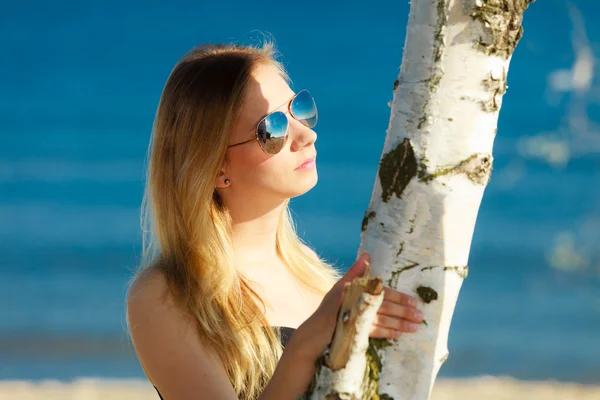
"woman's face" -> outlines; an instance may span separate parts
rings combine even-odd
[[[253,197],[274,197],[284,199],[299,196],[314,187],[318,179],[316,164],[310,169],[298,169],[298,167],[308,159],[316,157],[315,143],[317,136],[315,132],[292,117],[288,109],[288,103],[295,93],[273,67],[260,66],[253,72],[240,118],[231,131],[229,145],[239,143],[256,137],[256,127],[263,117],[276,110],[285,112],[288,119],[287,141],[279,153],[272,155],[265,154],[256,140],[245,144],[228,148],[223,167],[223,173],[218,178],[217,187],[224,188],[223,180],[227,177],[231,182],[227,188],[228,194],[246,198],[249,194]]]

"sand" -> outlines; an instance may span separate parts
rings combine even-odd
[[[485,377],[462,379],[439,379],[433,391],[432,400],[569,400],[600,400],[600,385],[586,385],[548,381],[536,382],[519,381],[511,378]],[[45,381],[32,382],[26,381],[0,381],[0,399],[29,400],[127,400],[159,399],[149,382],[140,380],[79,379],[71,382]]]
[[[438,379],[431,400],[572,400],[600,400],[600,385],[586,385],[548,381],[528,382],[502,377],[480,377],[464,379]],[[147,381],[139,380],[80,379],[70,382],[46,381],[31,382],[27,381],[0,381],[0,399],[25,400],[127,400],[158,399],[155,391]]]

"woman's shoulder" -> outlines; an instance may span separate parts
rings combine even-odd
[[[143,326],[147,327],[156,323],[160,326],[160,321],[166,322],[167,321],[175,325],[190,325],[192,322],[188,315],[182,309],[174,299],[167,280],[160,266],[156,265],[145,269],[136,274],[129,287],[127,295],[127,305],[126,309],[128,326],[132,337],[135,336],[135,329]],[[138,334],[144,330],[138,329]]]
[[[148,305],[157,301],[161,302],[171,302],[166,279],[163,273],[158,266],[154,265],[143,270],[137,273],[130,285],[128,290],[127,299],[128,310],[132,305],[136,308]]]
[[[178,307],[173,300],[164,274],[158,269],[150,269],[137,275],[130,287],[127,300],[128,304],[127,316],[131,338],[140,363],[148,378],[165,398],[192,398],[201,392],[206,393],[206,398],[235,399],[235,393],[228,380],[226,372],[216,353],[201,341],[195,321]]]

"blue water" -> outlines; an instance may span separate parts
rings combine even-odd
[[[212,4],[197,2],[105,2],[3,3],[0,24],[0,182],[0,379],[74,378],[80,376],[143,377],[126,335],[123,305],[126,286],[140,254],[139,209],[143,186],[143,160],[158,98],[171,67],[184,52],[197,43],[231,41],[250,44],[261,38],[254,30],[272,33],[297,90],[308,87],[319,104],[319,185],[292,203],[300,232],[320,254],[343,270],[353,262],[360,239],[360,223],[369,201],[389,117],[388,103],[401,60],[408,6],[407,2],[380,2],[368,8],[363,2],[338,4],[318,2],[247,2]],[[575,152],[567,165],[560,168],[519,153],[521,138],[564,128],[575,100],[583,98],[589,124],[599,123],[599,81],[595,76],[590,90],[574,100],[574,94],[559,95],[556,103],[549,98],[548,75],[554,70],[571,68],[575,60],[570,36],[572,28],[565,1],[537,1],[526,14],[525,35],[513,58],[494,151],[495,169],[481,206],[470,258],[470,274],[461,291],[449,337],[450,358],[441,371],[442,376],[506,374],[521,378],[600,382],[600,149],[595,135]],[[572,270],[553,268],[548,259],[558,234],[572,231],[576,255],[586,258],[586,264]],[[574,2],[584,16],[591,48],[599,55],[600,30],[591,17],[600,11],[597,3]]]

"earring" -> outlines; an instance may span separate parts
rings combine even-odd
[[[228,184],[229,186],[230,180],[226,178],[224,181],[224,182],[227,186]]]

